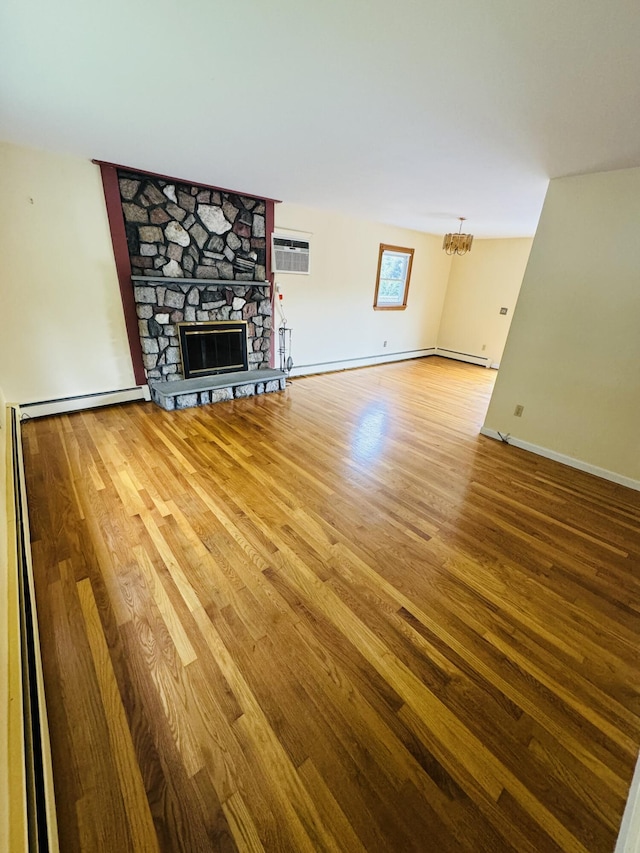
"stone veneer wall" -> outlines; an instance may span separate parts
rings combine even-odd
[[[248,322],[248,356],[250,369],[268,367],[271,347],[271,305],[269,284],[266,280],[266,201],[259,199],[118,169],[118,180],[132,276],[148,278],[150,281],[134,281],[133,285],[145,371],[150,382],[184,379],[176,323],[183,322],[244,320]]]
[[[271,327],[271,304],[268,285],[237,285],[221,287],[174,283],[156,284],[136,281],[134,291],[143,355],[143,361],[148,381],[168,381],[184,379],[176,324],[182,322],[237,320],[247,320],[249,369],[267,368],[269,364]]]
[[[266,256],[265,201],[239,195],[120,171],[118,175],[129,253],[133,275],[219,279],[238,281],[264,281],[266,277]]]

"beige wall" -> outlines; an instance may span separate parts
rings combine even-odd
[[[9,736],[8,721],[9,717],[8,648],[8,575],[6,491],[6,462],[5,458],[6,436],[5,399],[0,388],[0,850],[10,850],[9,829],[10,799],[8,781],[9,777],[8,740]]]
[[[6,405],[3,391],[0,387],[0,574],[0,625],[6,625],[2,610],[4,606],[2,586],[6,579],[7,563],[7,505],[6,500],[7,478],[6,455],[7,437]],[[2,652],[1,639],[0,640],[0,662],[4,659]]]
[[[499,367],[531,247],[532,238],[517,239],[494,239],[474,240],[471,252],[463,257],[453,256],[438,338],[438,346],[445,349],[491,359],[492,366]],[[500,315],[500,307],[508,308],[507,315]]]
[[[17,608],[17,574],[15,553],[10,554],[8,546],[9,529],[14,530],[14,518],[7,501],[10,443],[8,439],[5,400],[0,388],[0,849],[19,853],[27,850],[24,792],[25,788],[23,752],[19,626]]]
[[[2,334],[0,338],[0,383],[9,402],[29,402],[125,388],[135,385],[127,341],[99,169],[89,161],[0,143],[0,256],[2,260]]]
[[[336,213],[283,203],[276,206],[275,216],[276,228],[311,232],[311,275],[276,275],[283,296],[283,308],[292,331],[292,356],[300,371],[331,369],[367,362],[397,354],[414,352],[435,346],[451,261],[441,249],[441,238],[377,223],[346,217]],[[402,311],[373,311],[373,302],[380,242],[415,249],[407,310]]]
[[[522,440],[634,480],[640,480],[640,243],[637,232],[640,221],[640,168],[553,180],[550,184],[487,417],[485,427],[515,436]],[[522,418],[512,416],[517,403],[525,406]]]
[[[417,354],[438,345],[474,354],[488,353],[497,362],[506,323],[496,312],[502,304],[512,305],[516,280],[525,261],[527,240],[476,241],[471,255],[453,261],[442,252],[439,237],[285,203],[276,206],[276,226],[312,233],[312,271],[310,276],[278,275],[288,322],[293,331],[292,354],[300,372],[353,366]],[[85,160],[0,143],[0,178],[3,203],[0,209],[0,252],[3,259],[3,334],[0,338],[0,382],[9,401],[23,403],[124,389],[135,385],[130,359],[98,167]],[[380,242],[416,248],[407,311],[373,311],[372,304]]]

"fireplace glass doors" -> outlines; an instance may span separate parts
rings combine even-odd
[[[243,321],[231,321],[227,322],[178,323],[180,346],[185,379],[201,376],[248,370],[247,352],[247,323]]]

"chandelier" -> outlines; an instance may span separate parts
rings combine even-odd
[[[465,217],[459,217],[460,221],[459,233],[449,233],[444,236],[443,244],[443,248],[448,255],[458,254],[463,255],[472,249],[473,235],[469,234],[463,234],[461,231]]]

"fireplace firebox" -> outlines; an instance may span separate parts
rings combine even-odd
[[[243,321],[218,321],[218,322],[178,323],[180,348],[185,379],[201,376],[248,370],[247,345],[247,323]]]

